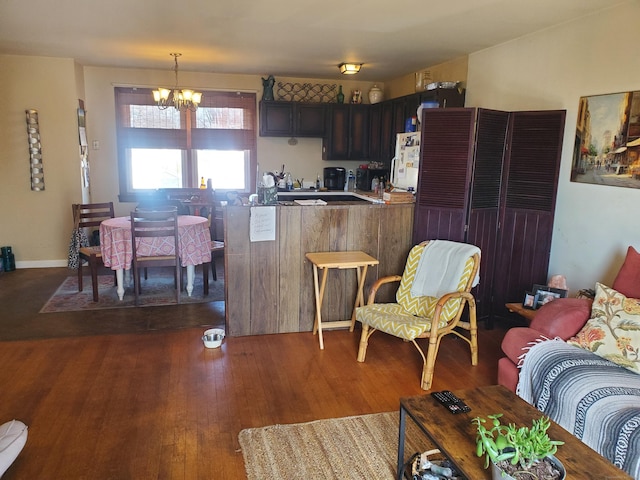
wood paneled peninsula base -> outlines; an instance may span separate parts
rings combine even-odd
[[[413,452],[404,452],[405,432],[408,422],[412,422],[428,439],[432,446],[437,448],[452,461],[468,480],[491,479],[491,471],[484,469],[484,458],[476,457],[476,427],[470,421],[477,416],[486,417],[490,414],[499,413],[504,414],[501,420],[503,424],[530,425],[532,419],[540,418],[543,414],[502,386],[491,386],[452,392],[472,408],[468,413],[452,414],[429,394],[401,399],[398,456],[398,469]],[[563,464],[567,472],[567,479],[632,479],[629,476],[553,421],[548,431],[550,438],[564,442],[555,455]]]
[[[252,207],[228,206],[224,208],[225,236],[225,270],[227,335],[233,336],[312,331],[316,312],[312,264],[304,255],[309,252],[361,251],[379,260],[379,264],[369,268],[364,287],[365,301],[372,283],[382,275],[402,274],[408,253],[412,245],[413,204],[401,204],[393,205],[358,202],[353,204],[331,204],[320,206],[276,205],[276,232],[275,241],[250,242],[250,218]],[[329,273],[322,305],[322,319],[329,322],[351,317],[358,286],[355,269],[342,270],[332,269]],[[395,292],[385,292],[391,302]]]

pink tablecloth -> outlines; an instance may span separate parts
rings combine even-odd
[[[104,264],[113,270],[124,269],[130,269],[132,261],[131,228],[129,217],[119,217],[103,221],[100,226],[100,236],[101,250]],[[182,266],[197,265],[211,261],[210,231],[207,218],[183,215],[178,217],[179,241],[179,252]],[[171,237],[146,237],[137,239],[137,248],[146,255],[160,255],[173,254],[174,246]]]

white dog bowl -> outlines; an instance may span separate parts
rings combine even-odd
[[[213,329],[209,329],[204,332],[202,339],[206,348],[219,348],[225,336],[225,332],[223,329],[215,328]]]

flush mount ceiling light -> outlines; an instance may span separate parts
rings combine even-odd
[[[174,58],[175,86],[173,91],[165,88],[159,88],[153,91],[154,99],[158,107],[163,110],[172,106],[177,110],[189,110],[193,111],[197,110],[199,104],[202,98],[202,93],[187,89],[180,89],[178,86],[178,57],[182,55],[181,53],[170,53]]]
[[[347,75],[357,74],[360,70],[363,64],[362,63],[358,64],[354,63],[342,63],[338,65],[339,68],[341,73]]]

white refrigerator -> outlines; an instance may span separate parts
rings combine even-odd
[[[397,134],[395,154],[392,163],[391,183],[396,188],[415,191],[417,189],[419,165],[420,161],[420,132],[410,132]]]

